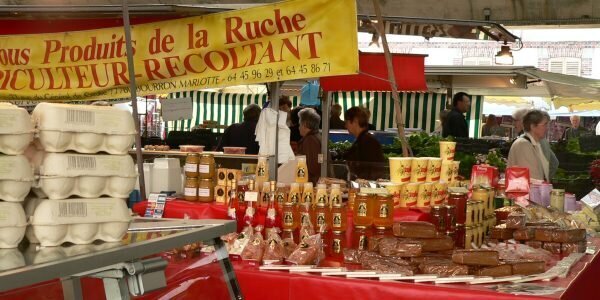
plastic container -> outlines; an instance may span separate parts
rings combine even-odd
[[[199,145],[180,145],[179,148],[181,152],[194,152],[199,153],[203,152],[205,146]]]
[[[69,153],[46,153],[39,169],[40,178],[35,191],[40,196],[52,199],[64,199],[74,195],[86,198],[96,198],[104,195],[117,198],[127,198],[135,186],[137,179],[137,174],[133,160],[130,155],[85,155]]]
[[[19,155],[23,153],[33,139],[34,135],[34,126],[28,113],[25,109],[16,106],[8,103],[0,103],[0,153],[11,155]]]
[[[24,237],[26,228],[27,222],[24,210],[20,203],[0,202],[0,248],[16,248]]]
[[[39,201],[30,220],[35,238],[42,246],[57,246],[67,242],[78,244],[89,244],[97,240],[108,242],[119,242],[127,231],[131,218],[129,210],[124,199],[110,198],[78,199],[54,200],[47,200]]]
[[[152,173],[152,179],[151,192],[158,193],[162,191],[174,191],[177,193],[181,193],[183,188],[182,170],[180,164],[179,158],[155,158]]]
[[[223,147],[223,150],[224,154],[245,154],[246,150],[246,147]]]
[[[32,118],[39,132],[38,136],[41,147],[48,152],[63,152],[71,150],[81,153],[96,153],[102,151],[112,154],[126,154],[133,144],[136,133],[132,115],[127,111],[105,106],[76,105],[48,103],[40,103],[35,108],[32,114]]]
[[[11,202],[22,202],[30,191],[34,180],[33,169],[26,157],[21,155],[15,156],[0,155],[0,200]]]

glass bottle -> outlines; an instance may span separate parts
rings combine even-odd
[[[310,182],[308,182],[304,184],[303,189],[302,200],[305,202],[303,203],[307,203],[311,206],[313,205],[314,195],[313,184]]]
[[[330,226],[329,222],[328,222],[331,218],[330,212],[331,214],[330,208],[325,204],[321,203],[317,203],[314,211],[313,218],[313,223],[315,227],[315,232],[319,232],[324,233],[328,231]]]
[[[289,202],[291,202],[295,205],[297,205],[300,201],[301,194],[300,191],[300,187],[298,183],[291,183],[290,185],[290,189],[288,197]]]
[[[287,194],[286,187],[284,183],[277,183],[276,185],[277,189],[276,190],[276,204],[275,204],[277,209],[280,209],[283,205],[287,198]]]
[[[354,217],[353,219],[355,226],[359,226],[363,227],[367,226],[371,226],[373,222],[373,219],[371,211],[372,207],[371,202],[370,195],[363,193],[358,193],[355,200],[355,204]]]
[[[238,220],[238,216],[239,204],[237,197],[237,193],[235,191],[237,187],[237,182],[234,180],[231,181],[232,189],[230,190],[230,194],[229,198],[230,198],[228,205],[227,216],[228,219],[237,221],[237,232],[241,232],[242,229],[244,224]]]
[[[246,203],[246,208],[244,218],[244,224],[247,225],[251,225],[252,227],[256,227],[258,222],[258,218],[256,217],[257,209],[257,205],[256,201],[245,201]],[[254,180],[249,180],[248,183],[247,187],[248,191],[254,191]]]
[[[331,213],[331,220],[327,223],[331,224],[332,231],[338,231],[342,232],[346,231],[347,227],[347,213],[346,206],[340,201],[338,202],[332,202]]]
[[[332,237],[331,240],[330,255],[335,258],[343,258],[343,251],[346,247],[346,240],[345,233],[341,231],[333,231]]]
[[[271,182],[264,182],[262,186],[262,189],[259,206],[265,208],[267,207],[269,203],[270,183]]]
[[[248,189],[247,181],[245,180],[239,180],[237,183],[237,188],[234,190],[233,188],[231,189],[235,191],[239,205],[238,216],[239,214],[239,220],[244,220],[246,212],[247,204],[245,200],[245,193]],[[244,225],[246,225],[245,222]]]
[[[276,227],[277,216],[276,199],[276,183],[275,181],[271,181],[270,183],[269,200],[266,217],[265,218],[265,228],[272,228]]]
[[[317,186],[317,190],[315,200],[315,206],[319,204],[321,204],[327,206],[328,206],[328,204],[327,185],[325,184],[318,184]]]
[[[393,224],[393,200],[391,195],[385,195],[377,195],[375,202],[375,206],[373,212],[373,222],[374,226],[378,229],[384,229],[391,228]]]
[[[256,168],[255,174],[257,185],[258,186],[259,186],[263,183],[268,183],[269,175],[268,165],[267,162],[267,158],[263,156],[259,156]]]
[[[296,207],[293,202],[288,201],[284,203],[282,211],[282,228],[285,230],[294,230],[298,227],[299,223],[299,219],[298,214]]]
[[[342,204],[342,196],[341,189],[339,184],[332,184],[331,187],[329,198],[330,203],[332,207],[337,204]]]
[[[295,178],[296,183],[304,183],[308,182],[308,171],[306,161],[306,156],[297,156],[296,158],[297,162]]]

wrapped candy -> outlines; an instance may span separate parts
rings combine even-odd
[[[262,235],[260,232],[256,232],[252,237],[249,242],[244,249],[241,254],[242,259],[247,260],[251,260],[261,262],[263,258],[265,247],[265,243]]]
[[[413,238],[435,238],[437,235],[436,227],[432,224],[428,222],[416,221],[411,222],[401,222],[393,224],[393,234],[398,237]]]
[[[288,258],[294,251],[297,247],[297,245],[292,238],[286,238],[282,240],[282,241],[284,249],[284,258]]]
[[[379,253],[384,256],[410,257],[420,256],[422,252],[422,244],[416,241],[407,241],[399,240],[395,238],[384,238],[379,241]]]
[[[467,265],[461,265],[450,263],[439,263],[433,262],[435,263],[425,263],[419,266],[419,267],[423,274],[434,274],[445,277],[465,275],[469,275],[469,269]]]
[[[287,258],[287,261],[293,264],[300,265],[305,265],[318,264],[323,255],[322,246],[322,241],[319,233],[305,238],[303,242],[299,244],[295,251]]]
[[[499,264],[499,252],[492,250],[456,250],[452,256],[452,261],[455,263],[467,265],[490,266],[495,266]]]
[[[263,260],[268,261],[273,261],[277,262],[282,261],[285,257],[285,250],[283,242],[278,232],[279,228],[273,228],[268,230],[267,231],[267,236],[265,252],[264,253]]]

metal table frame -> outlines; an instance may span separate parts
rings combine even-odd
[[[19,268],[0,272],[0,292],[27,286],[57,278],[61,279],[65,299],[82,299],[80,277],[87,276],[103,278],[105,285],[105,291],[112,296],[119,296],[123,299],[129,299],[129,289],[123,286],[124,278],[120,281],[113,281],[111,286],[106,284],[109,277],[114,279],[115,271],[126,269],[125,273],[136,268],[144,269],[143,264],[151,265],[161,273],[164,280],[164,267],[167,263],[158,259],[142,260],[142,258],[199,241],[211,242],[214,244],[216,257],[222,269],[224,277],[231,299],[243,299],[243,297],[225,246],[219,236],[236,231],[236,221],[218,220],[194,220],[137,218],[130,226],[129,233],[157,231],[165,231],[182,230],[177,233],[107,249],[44,263],[29,265]]]

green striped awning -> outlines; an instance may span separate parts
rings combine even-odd
[[[484,100],[484,96],[471,95],[471,107],[469,111],[466,116],[469,123],[469,137],[474,138],[480,138],[481,136],[482,117]]]
[[[390,92],[379,92],[358,91],[354,92],[338,92],[333,94],[333,101],[340,104],[344,111],[354,106],[363,106],[367,108],[371,111],[371,118],[370,123],[376,127],[376,130],[383,130],[395,127],[395,116],[393,100]],[[440,112],[444,109],[446,100],[446,95],[437,93],[400,93],[400,99],[402,111],[404,115],[406,128],[420,128],[427,132],[432,132],[435,128],[435,122],[438,117]]]
[[[193,118],[187,120],[169,121],[166,126],[168,131],[188,131],[192,128],[202,123],[206,120],[217,121],[218,124],[228,126],[234,123],[242,122],[243,118],[243,109],[248,105],[253,103],[262,106],[267,100],[267,94],[249,94],[227,93],[200,91],[190,91],[188,92],[181,92],[169,94],[169,98],[180,98],[191,97],[193,102]],[[299,97],[290,97],[293,107],[297,106],[300,99]],[[223,132],[224,128],[218,131]]]

